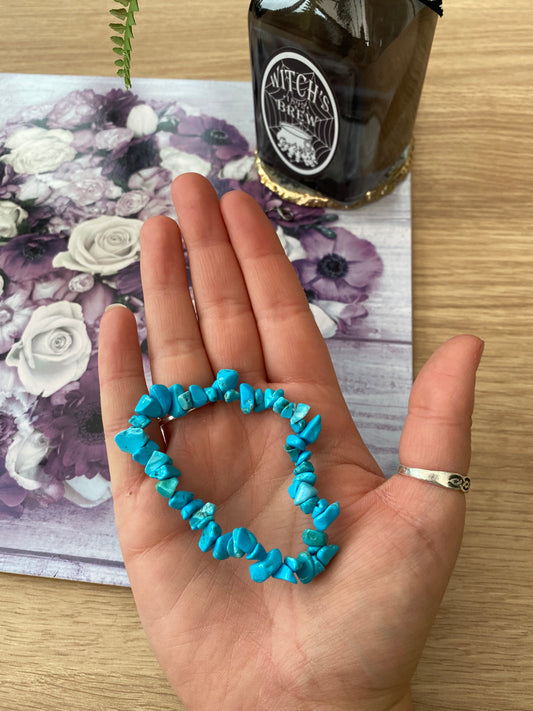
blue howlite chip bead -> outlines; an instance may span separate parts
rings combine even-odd
[[[241,383],[239,387],[240,400],[240,404],[241,410],[244,414],[249,414],[254,411],[255,401],[255,396],[254,389],[249,384],[245,383]]]
[[[295,476],[305,472],[314,472],[315,468],[313,464],[309,461],[303,461],[294,468],[293,473]]]
[[[236,401],[240,399],[240,396],[238,391],[234,389],[229,389],[231,390],[227,390],[224,394],[224,400],[226,403],[230,403]]]
[[[146,443],[132,454],[133,460],[143,465],[143,466],[147,464],[153,452],[159,449],[157,443],[150,439]]]
[[[315,568],[312,556],[306,551],[304,551],[298,555],[297,560],[299,561],[300,565],[299,569],[296,572],[296,574],[302,583],[306,584],[310,582],[315,575]]]
[[[268,409],[272,407],[278,398],[283,397],[284,393],[283,389],[279,389],[273,390],[268,388],[265,390],[264,399],[265,407]]]
[[[331,559],[335,556],[339,549],[339,545],[329,544],[331,545],[326,545],[320,548],[316,554],[316,558],[325,566],[329,563]]]
[[[169,413],[171,416],[176,418],[185,416],[188,412],[182,408],[178,401],[179,396],[184,393],[184,388],[179,384],[175,384],[170,386],[169,390],[172,399],[171,403],[171,407]]]
[[[313,559],[314,571],[315,576],[325,571],[325,566],[318,560],[316,556],[312,556]]]
[[[326,545],[328,541],[328,536],[325,532],[312,529],[308,528],[303,531],[302,538],[305,545],[310,546],[316,546],[319,548]]]
[[[199,548],[203,551],[201,552],[206,552],[210,550],[221,535],[222,530],[218,523],[213,520],[211,520],[203,530],[199,540]]]
[[[236,544],[232,534],[231,538],[227,541],[227,551],[230,557],[237,558],[241,558],[245,555],[244,551],[239,548]]]
[[[281,415],[282,411],[289,405],[289,400],[284,397],[279,397],[272,405],[272,410],[276,413]]]
[[[114,438],[115,442],[119,448],[123,451],[131,454],[143,446],[149,439],[148,435],[144,431],[144,430],[138,427],[131,427],[116,434]]]
[[[299,434],[304,430],[306,425],[305,420],[300,420],[294,423],[291,423],[291,429],[296,433],[294,434]]]
[[[294,424],[299,421],[304,419],[310,410],[310,406],[306,404],[302,403],[298,403],[295,408],[294,414],[291,416],[290,424]]]
[[[294,434],[289,434],[286,439],[286,444],[291,447],[302,451],[306,449],[308,443],[298,435]]]
[[[236,370],[230,369],[223,369],[217,372],[216,379],[216,383],[220,391],[224,393],[229,390],[234,390],[237,388],[238,380],[238,374]]]
[[[233,530],[232,536],[236,546],[245,553],[251,552],[255,547],[257,543],[257,539],[253,533],[244,527],[238,527]]]
[[[182,519],[187,520],[197,511],[204,505],[203,499],[193,499],[190,503],[186,504],[181,510]]]
[[[318,500],[318,496],[314,496],[302,503],[300,506],[301,511],[305,514],[311,514]]]
[[[338,516],[340,512],[340,507],[338,502],[335,502],[327,507],[324,512],[314,517],[313,521],[315,528],[319,531],[324,531]]]
[[[318,491],[315,487],[311,485],[306,482],[301,482],[298,487],[296,495],[294,499],[294,505],[300,505],[312,497],[317,495]],[[316,520],[315,523],[316,526]]]
[[[307,450],[300,453],[296,461],[296,465],[302,464],[301,463],[310,459],[312,455],[311,451]]]
[[[216,402],[219,398],[219,393],[214,387],[210,386],[203,389],[210,403],[212,403]]]
[[[295,475],[294,480],[295,482],[299,482],[304,481],[313,485],[316,483],[317,476],[313,473],[315,472],[308,471]]]
[[[286,556],[284,560],[284,563],[294,572],[298,571],[300,568],[302,564],[297,558]]]
[[[143,429],[148,426],[151,422],[151,418],[144,415],[134,415],[128,420],[129,424],[133,427],[138,427]]]
[[[254,563],[249,567],[251,579],[255,582],[264,582],[267,578],[272,576],[280,567],[283,563],[282,555],[278,548],[274,548],[268,552],[265,559],[256,563]]]
[[[291,498],[294,499],[297,493],[300,483],[301,482],[292,482],[290,486],[288,488],[288,492]]]
[[[178,403],[182,409],[186,412],[194,408],[191,394],[188,390],[180,394],[177,399]]]
[[[273,578],[296,584],[297,584],[297,579],[290,567],[284,564],[282,564],[277,571],[272,574]]]
[[[289,456],[291,460],[291,462],[295,463],[299,457],[300,451],[299,449],[290,446],[285,443],[283,448],[286,451]]]
[[[212,553],[214,558],[218,560],[224,560],[229,558],[229,554],[227,550],[227,546],[229,541],[232,537],[232,533],[225,533],[218,538],[215,543],[213,549]]]
[[[246,558],[249,560],[265,560],[267,553],[261,543],[257,543],[253,549],[253,550],[246,554]]]
[[[203,388],[194,384],[189,387],[189,392],[191,397],[192,403],[195,408],[204,406],[208,402],[208,398]]]
[[[281,412],[280,414],[283,419],[290,419],[292,416],[294,412],[295,406],[295,404],[289,402]]]
[[[154,451],[151,455],[145,467],[145,473],[149,476],[153,477],[158,469],[162,466],[168,464],[172,464],[172,460],[166,453],[159,451]]]
[[[207,502],[190,517],[189,523],[192,530],[204,529],[212,519],[213,521],[214,514],[217,508],[215,504]]]
[[[162,496],[169,499],[173,496],[178,486],[179,481],[177,477],[173,477],[157,481],[155,487],[156,491]]]
[[[321,431],[322,426],[321,417],[318,413],[306,426],[304,430],[299,435],[302,439],[308,443],[314,443],[317,439]]]
[[[152,397],[158,401],[160,405],[163,412],[163,416],[169,413],[171,407],[172,397],[167,387],[161,384],[153,384],[150,388],[149,392],[151,397]]]
[[[184,506],[190,503],[194,498],[194,493],[189,491],[178,490],[169,500],[169,506],[175,509],[181,510]]]
[[[178,478],[181,474],[180,470],[177,469],[174,465],[170,464],[164,464],[155,471],[151,476],[155,479],[159,480],[163,480],[171,478]]]
[[[264,394],[261,389],[257,388],[254,394],[254,411],[257,413],[262,412],[266,409],[264,402]]]
[[[325,498],[321,498],[316,504],[315,508],[313,509],[312,514],[313,518],[314,518],[325,511],[329,504],[329,503]]]
[[[135,408],[135,414],[144,415],[151,418],[158,418],[162,417],[164,413],[159,401],[149,395],[144,394],[141,397]]]
[[[320,546],[307,546],[307,552],[311,554],[312,555],[318,552],[319,549],[320,551]]]

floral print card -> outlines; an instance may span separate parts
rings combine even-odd
[[[19,75],[0,75],[0,570],[121,585],[128,584],[116,536],[99,401],[97,370],[98,325],[107,305],[119,301],[135,313],[142,345],[147,340],[139,268],[139,230],[146,217],[162,214],[174,216],[169,184],[177,174],[192,170],[208,177],[219,194],[235,189],[246,190],[260,203],[273,225],[307,293],[310,307],[329,346],[348,405],[363,437],[387,475],[395,472],[399,439],[411,383],[411,219],[409,179],[383,200],[352,212],[297,207],[278,198],[259,182],[254,165],[254,133],[251,88],[249,83],[137,79],[133,91],[124,91],[115,78]]]

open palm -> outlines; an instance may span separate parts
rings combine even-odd
[[[146,386],[135,321],[128,309],[110,309],[101,321],[99,360],[102,404],[120,543],[141,619],[157,657],[174,688],[190,711],[205,709],[410,709],[409,683],[454,564],[461,540],[465,496],[399,475],[386,480],[360,438],[343,399],[326,346],[316,326],[298,279],[265,215],[248,195],[238,192],[227,194],[220,203],[208,182],[195,174],[176,179],[173,194],[180,226],[168,218],[151,218],[142,229],[141,262],[151,369],[154,383],[210,386],[220,368],[236,368],[242,381],[258,387],[282,388],[290,401],[308,403],[323,419],[322,435],[312,449],[321,497],[341,503],[341,515],[327,531],[340,550],[325,572],[306,586],[270,579],[260,585],[251,580],[246,559],[218,561],[198,549],[198,537],[154,490],[154,482],[114,444],[113,436],[124,428]],[[267,550],[277,547],[287,556],[305,549],[300,536],[311,523],[286,493],[293,471],[282,445],[291,428],[273,411],[243,416],[238,403],[208,405],[165,427],[166,443],[158,432],[152,433],[182,472],[179,487],[217,505],[216,520],[226,532],[239,525],[251,529]],[[448,341],[427,363],[414,385],[399,455],[405,465],[465,472],[470,461],[469,432],[476,367],[481,353],[481,341],[464,335]],[[191,301],[180,234],[186,245],[196,304]]]

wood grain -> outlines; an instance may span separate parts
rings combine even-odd
[[[419,711],[531,711],[533,707],[533,665],[531,465],[533,458],[533,315],[532,294],[533,156],[532,108],[533,59],[529,0],[516,0],[503,6],[500,0],[464,0],[445,3],[445,16],[439,24],[416,128],[416,147],[413,174],[413,266],[415,370],[441,341],[458,332],[475,332],[487,341],[478,379],[478,393],[473,432],[472,489],[463,549],[415,679],[413,692]],[[87,711],[165,710],[180,709],[144,638],[129,590],[2,574],[0,580],[3,638],[0,648],[0,706],[6,709],[52,711],[65,707]],[[249,79],[245,1],[194,3],[151,0],[139,15],[135,41],[134,76]],[[1,18],[0,71],[111,75],[112,60],[107,32],[107,0],[68,4],[46,0],[21,0],[3,4]]]

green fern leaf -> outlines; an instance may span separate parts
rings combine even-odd
[[[131,48],[131,43],[130,41],[133,37],[133,26],[136,24],[134,15],[139,9],[138,0],[113,0],[122,7],[118,8],[114,8],[109,11],[114,18],[123,21],[123,24],[115,22],[109,24],[110,29],[115,33],[111,36],[111,40],[114,45],[113,52],[120,55],[122,57],[114,62],[117,67],[117,75],[123,78],[126,88],[131,88],[130,70]]]
[[[112,9],[108,12],[112,15],[118,19],[123,20],[127,19],[128,11],[124,8],[120,8],[122,9]]]

